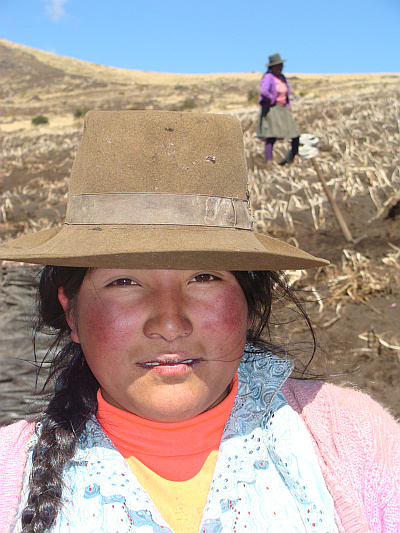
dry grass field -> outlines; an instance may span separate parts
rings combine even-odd
[[[262,143],[254,136],[259,106],[255,101],[261,73],[193,75],[179,75],[120,70],[61,57],[0,40],[0,237],[2,241],[29,232],[61,223],[64,215],[69,174],[81,135],[84,112],[89,109],[151,109],[228,113],[239,117],[243,128],[248,164],[252,208],[258,230],[277,237],[332,261],[329,266],[314,271],[289,273],[295,288],[303,289],[307,304],[325,352],[318,357],[329,380],[365,390],[389,408],[396,416],[400,416],[400,210],[400,113],[400,74],[309,75],[287,74],[293,91],[292,110],[301,131],[319,137],[317,162],[333,193],[354,240],[345,241],[310,160],[297,158],[291,167],[265,168]],[[30,311],[34,292],[31,279],[21,266],[3,263],[0,314],[4,341],[0,350],[0,400],[4,402],[0,423],[19,416],[22,406],[16,404],[32,383],[32,366],[23,361],[33,359],[27,324],[21,313]],[[304,338],[304,327],[290,324],[288,330],[278,326],[275,332],[279,343],[289,343]],[[276,144],[275,157],[278,162],[289,146],[283,141]],[[38,116],[47,117],[48,123],[34,126],[31,121]],[[11,339],[17,328],[22,340]]]

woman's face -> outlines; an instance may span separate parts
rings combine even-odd
[[[271,67],[271,71],[275,76],[279,76],[282,72],[283,68],[283,64],[279,64]]]
[[[189,419],[219,403],[226,395],[240,362],[250,322],[244,293],[233,274],[225,271],[92,269],[86,274],[73,305],[65,295],[63,288],[59,289],[59,298],[72,331],[70,338],[81,346],[88,364],[100,384],[103,397],[108,403],[144,418],[156,421],[173,422]]]

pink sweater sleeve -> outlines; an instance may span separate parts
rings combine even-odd
[[[9,531],[15,515],[17,508],[22,485],[23,475],[27,457],[27,450],[26,445],[34,430],[34,424],[30,424],[25,421],[21,421],[6,427],[0,428],[0,532],[5,533]]]
[[[366,395],[360,392],[314,381],[289,380],[284,386],[283,391],[290,405],[300,414],[312,437],[326,483],[334,501],[338,524],[341,530],[347,533],[395,533],[400,531],[400,426],[383,408]]]

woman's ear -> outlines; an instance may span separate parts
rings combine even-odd
[[[72,308],[72,302],[70,298],[66,296],[64,288],[60,287],[58,290],[58,299],[62,307],[65,314],[66,320],[71,330],[71,338],[74,342],[79,343],[79,337],[76,326],[76,318],[74,312]]]

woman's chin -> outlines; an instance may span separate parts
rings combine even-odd
[[[151,402],[146,402],[146,406],[141,406],[136,404],[130,406],[129,411],[142,418],[156,422],[171,423],[182,422],[193,418],[208,410],[218,404],[222,400],[211,398],[200,398],[195,394],[191,394],[187,392],[184,394],[174,393],[171,389],[171,394],[165,393],[157,397],[153,396]]]

